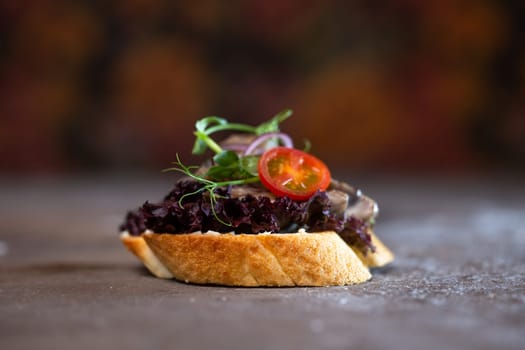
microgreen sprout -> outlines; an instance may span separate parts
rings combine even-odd
[[[182,163],[178,154],[176,156],[176,162],[171,163],[176,166],[162,170],[165,172],[170,171],[175,171],[180,172],[203,184],[204,186],[193,192],[184,194],[178,201],[179,206],[182,207],[182,202],[186,197],[197,194],[204,191],[207,191],[210,199],[211,209],[216,219],[224,225],[231,226],[231,223],[228,223],[218,217],[215,210],[215,206],[217,202],[217,198],[221,196],[215,192],[216,190],[221,187],[246,184],[258,182],[260,181],[258,176],[254,176],[247,178],[235,180],[213,181],[196,174],[192,170],[199,167],[194,166],[187,166]]]
[[[196,122],[195,126],[196,130],[194,133],[196,137],[192,152],[194,154],[203,154],[208,147],[216,154],[223,152],[223,149],[209,136],[214,133],[221,131],[234,131],[250,133],[257,135],[279,131],[279,124],[290,117],[293,112],[287,108],[276,115],[272,119],[257,126],[253,126],[245,124],[235,123],[229,123],[226,119],[215,116],[206,117]]]
[[[220,195],[216,193],[217,188],[261,182],[257,172],[258,155],[240,155],[233,151],[223,149],[210,135],[222,131],[234,131],[252,134],[258,136],[269,133],[277,133],[279,129],[279,124],[291,116],[293,112],[288,109],[280,112],[268,121],[256,126],[237,123],[230,123],[226,119],[215,116],[206,117],[196,122],[194,134],[196,138],[192,151],[193,154],[203,154],[209,147],[215,154],[213,158],[214,165],[209,168],[205,174],[199,175],[194,172],[197,166],[185,166],[177,153],[176,161],[172,163],[175,167],[167,168],[162,171],[178,171],[204,185],[196,191],[183,195],[178,202],[181,207],[184,198],[204,191],[208,192],[212,211],[216,219],[224,225],[232,226],[217,216],[215,206]]]

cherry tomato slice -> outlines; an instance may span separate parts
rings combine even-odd
[[[317,158],[307,153],[296,149],[283,147],[275,147],[265,152],[261,157],[258,164],[258,172],[261,182],[273,193],[278,196],[287,196],[295,200],[305,200],[309,198],[318,190],[324,191],[330,183],[331,177],[329,170],[325,164]]]

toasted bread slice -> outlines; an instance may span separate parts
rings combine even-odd
[[[168,274],[158,275],[158,263],[146,263],[144,259],[148,259],[152,255],[141,252],[148,249],[174,278],[190,283],[205,284],[214,284],[234,286],[321,286],[362,283],[371,277],[369,270],[352,249],[333,231],[316,233],[262,234],[256,235],[208,234],[161,234],[145,233],[138,237],[134,237],[124,234],[120,237],[124,243],[146,266],[155,276],[169,279]]]
[[[162,278],[168,279],[173,278],[172,274],[151,250],[142,236],[130,236],[126,231],[121,234],[121,240],[128,249],[131,252],[140,260],[151,273],[157,277]]]

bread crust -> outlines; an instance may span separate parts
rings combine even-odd
[[[121,240],[131,253],[133,253],[145,266],[149,271],[157,277],[161,278],[170,279],[174,277],[169,270],[165,266],[157,257],[149,247],[146,242],[142,236],[131,236],[126,232],[121,233]]]
[[[323,286],[361,283],[371,278],[368,268],[338,234],[332,231],[311,233],[262,234],[257,235],[239,234],[167,234],[145,233],[138,237],[120,236],[123,242],[157,277],[170,278],[157,275],[142,258],[145,255],[135,251],[142,249],[149,249],[175,279],[189,283],[252,287],[261,286]],[[138,244],[139,240],[143,241],[144,245]]]

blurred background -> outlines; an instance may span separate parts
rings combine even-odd
[[[0,0],[0,175],[53,175],[108,172],[157,172],[171,163],[178,151],[189,163],[194,121],[208,115],[218,115],[237,122],[260,123],[285,108],[294,109],[294,116],[281,127],[301,144],[306,137],[313,143],[313,152],[335,167],[364,171],[413,172],[419,170],[442,172],[523,171],[525,167],[525,11],[523,1],[389,0],[366,1],[260,0],[245,1],[193,0],[87,0],[83,1],[35,0]]]

